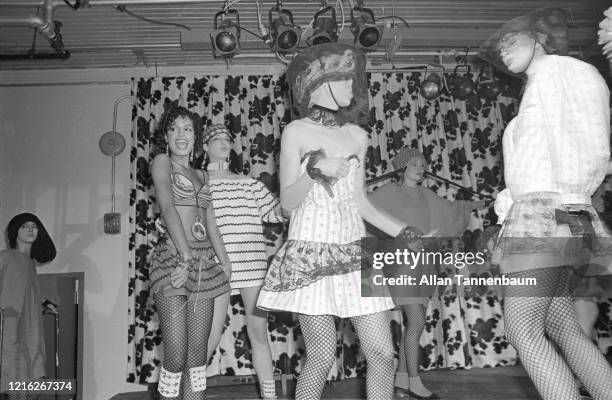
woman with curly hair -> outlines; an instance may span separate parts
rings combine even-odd
[[[204,399],[206,386],[207,345],[213,316],[214,298],[230,290],[226,272],[231,266],[215,220],[207,178],[204,172],[191,166],[195,143],[201,143],[201,133],[198,129],[196,116],[183,107],[171,107],[163,118],[157,140],[166,146],[166,151],[154,157],[151,169],[157,202],[160,208],[165,233],[160,236],[154,251],[151,264],[151,288],[158,312],[164,351],[158,389],[163,399],[176,398],[187,400]],[[221,265],[213,261],[216,253]]]

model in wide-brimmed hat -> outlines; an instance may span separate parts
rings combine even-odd
[[[544,400],[581,399],[574,374],[582,381],[594,399],[609,399],[612,392],[612,369],[596,347],[579,327],[568,283],[582,270],[571,267],[588,264],[587,275],[610,274],[610,239],[591,204],[591,196],[604,179],[610,155],[609,92],[604,80],[593,66],[568,56],[566,12],[558,8],[546,8],[511,20],[491,36],[482,46],[480,53],[483,58],[511,73],[522,75],[527,81],[517,116],[508,124],[503,137],[504,170],[506,187],[497,197],[495,209],[503,226],[498,237],[497,250],[501,272],[511,278],[535,278],[536,286],[505,286],[505,311],[506,335],[519,354],[522,364]],[[599,247],[589,245],[595,237]]]
[[[288,75],[296,107],[302,118],[293,121],[285,127],[281,140],[280,168],[281,206],[291,215],[288,239],[279,250],[272,261],[258,300],[258,306],[263,309],[289,311],[297,314],[306,345],[306,360],[297,382],[295,399],[320,399],[324,384],[335,359],[336,335],[334,316],[350,318],[356,330],[367,361],[367,396],[371,399],[391,399],[393,394],[393,347],[389,323],[385,311],[395,307],[390,297],[365,297],[361,295],[361,239],[365,233],[363,218],[392,236],[408,231],[400,220],[380,211],[367,200],[364,189],[364,165],[368,134],[357,125],[367,108],[367,85],[365,79],[365,58],[361,50],[335,43],[314,46],[297,55],[289,67]]]

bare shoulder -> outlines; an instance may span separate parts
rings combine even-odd
[[[170,159],[168,155],[164,153],[157,155],[153,160],[151,166],[151,171],[154,176],[161,173],[166,173],[170,168]]]

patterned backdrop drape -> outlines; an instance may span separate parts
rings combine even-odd
[[[151,161],[152,137],[167,102],[175,102],[201,115],[206,123],[226,123],[237,139],[233,145],[232,160],[242,172],[263,181],[273,193],[278,193],[278,156],[281,131],[291,118],[284,75],[265,76],[210,76],[198,78],[154,78],[133,80],[134,107],[131,158],[130,230],[128,360],[128,382],[148,383],[157,381],[162,344],[154,304],[149,294],[148,263],[156,238],[154,219],[156,211],[149,166]],[[371,118],[368,127],[370,142],[367,154],[367,178],[378,176],[389,170],[390,160],[403,145],[418,147],[425,154],[432,172],[483,193],[496,194],[502,185],[501,156],[501,135],[506,124],[515,113],[517,92],[513,86],[505,87],[504,95],[491,103],[474,96],[466,101],[455,100],[447,94],[429,102],[418,94],[423,72],[387,73],[369,73]],[[503,321],[500,301],[495,292],[484,289],[468,297],[454,286],[434,296],[428,308],[426,330],[421,339],[422,367],[428,369],[444,367],[461,368],[506,365],[516,363],[516,354],[503,336]],[[254,375],[242,304],[239,296],[232,296],[223,338],[208,371],[209,375]],[[299,326],[291,313],[269,313],[269,332],[275,366],[285,373],[299,372],[304,348]],[[363,375],[365,363],[350,323],[339,320],[337,361],[330,374],[330,380]],[[496,221],[491,209],[474,216],[471,225],[459,245],[470,248],[483,227]],[[457,199],[468,197],[443,183],[427,182],[428,186],[442,197]],[[611,345],[607,325],[610,321],[610,303],[601,303],[606,319],[599,325],[603,346]],[[281,242],[283,232],[267,227],[266,232],[271,256]],[[404,320],[398,311],[392,311],[391,325],[396,347]]]

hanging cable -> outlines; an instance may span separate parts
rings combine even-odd
[[[121,5],[116,7],[118,11],[127,13],[129,15],[139,20],[150,23],[160,25],[172,26],[177,27],[188,30],[192,30],[188,26],[177,23],[168,22],[156,20],[144,17],[141,16],[127,9],[125,5]]]
[[[397,19],[401,21],[408,29],[410,26],[407,21],[403,18],[399,16],[391,15],[388,16],[385,16],[377,18],[376,21],[378,21],[388,19]]]

